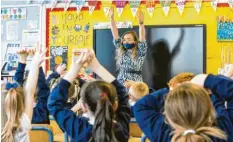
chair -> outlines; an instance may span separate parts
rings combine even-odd
[[[46,124],[32,124],[32,128],[29,133],[30,137],[30,142],[53,142],[53,136],[52,127],[50,125]]]
[[[131,118],[130,125],[130,136],[133,137],[141,138],[142,134],[142,132],[135,119],[136,118]]]

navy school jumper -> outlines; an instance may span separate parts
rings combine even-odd
[[[69,88],[71,84],[66,80],[62,79],[49,96],[48,107],[50,114],[52,114],[57,123],[61,129],[63,131],[67,132],[67,133],[71,139],[72,142],[87,142],[90,138],[92,135],[92,131],[93,125],[89,124],[87,118],[78,116],[72,111],[71,110],[66,108],[65,106],[68,98],[68,88]],[[115,113],[117,123],[114,123],[114,127],[113,129],[116,137],[119,142],[128,142],[129,136],[130,111],[130,109],[128,103],[128,95],[126,94],[126,90],[124,86],[116,80],[111,83],[115,86],[117,90],[118,104],[118,108]]]
[[[171,127],[165,123],[165,117],[162,113],[163,109],[164,98],[167,93],[163,92],[164,89],[158,91],[146,96],[137,102],[134,107],[134,112],[136,120],[142,130],[150,141],[155,142],[167,142],[171,141],[172,136],[170,134],[172,131]],[[216,110],[217,116],[217,122],[216,126],[222,130],[226,133],[228,138],[227,142],[233,142],[233,80],[225,77],[221,76],[208,75],[204,83],[204,87],[211,89],[212,93],[211,99]],[[224,141],[210,136],[213,142],[226,142]],[[224,107],[224,101],[227,101],[227,108]]]
[[[48,97],[50,93],[50,90],[47,84],[46,85],[45,75],[41,66],[39,69],[39,74],[37,88],[38,92],[37,93],[37,100],[36,105],[33,109],[32,124],[50,124],[49,117],[49,112],[47,108],[47,103]],[[26,65],[19,62],[18,65],[14,78],[14,80],[20,84],[23,88],[24,77],[24,73]]]

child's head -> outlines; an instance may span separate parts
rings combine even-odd
[[[170,92],[167,96],[164,107],[165,111],[165,116],[169,123],[174,129],[174,134],[172,138],[172,142],[177,141],[186,141],[190,142],[193,141],[204,142],[210,140],[208,136],[212,136],[224,139],[226,137],[223,131],[219,129],[212,127],[215,120],[216,116],[215,110],[209,96],[206,91],[202,88],[194,84],[190,83],[183,83]]]
[[[69,92],[68,95],[68,100],[69,100],[75,97],[77,98],[78,96],[78,90],[75,88],[78,88],[79,84],[79,82],[76,78],[75,80],[71,85],[68,92]],[[62,78],[60,77],[61,78],[53,79],[49,82],[50,91],[51,91],[55,88]]]
[[[177,75],[170,80],[168,84],[170,89],[172,90],[173,89],[182,83],[190,81],[193,79],[195,75],[192,73],[188,72],[185,72],[181,73]]]
[[[133,105],[140,99],[144,96],[148,94],[149,94],[149,89],[147,85],[148,84],[146,84],[143,82],[136,82],[132,83],[132,84],[129,89],[129,94],[128,92],[129,96],[129,101],[130,105]]]
[[[81,96],[82,102],[87,109],[88,111],[89,118],[93,116],[94,116],[94,120],[93,133],[90,141],[103,141],[101,142],[114,141],[115,137],[112,131],[112,128],[114,116],[114,112],[117,108],[117,101],[116,90],[114,86],[110,84],[103,81],[95,81],[84,84],[84,85],[81,89]]]
[[[22,87],[16,83],[7,83],[4,87],[6,88],[2,88],[2,91],[6,91],[7,94],[5,100],[5,105],[4,103],[5,110],[7,117],[7,121],[2,131],[2,133],[1,137],[2,141],[13,141],[13,135],[15,130],[16,132],[20,125],[20,119],[24,111],[25,107],[25,99]]]

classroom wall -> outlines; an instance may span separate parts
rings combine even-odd
[[[140,8],[145,14],[145,22],[144,20],[145,25],[157,25],[188,24],[206,24],[207,37],[206,62],[207,67],[206,69],[207,73],[212,73],[216,74],[219,67],[220,67],[221,61],[220,55],[221,47],[231,44],[233,42],[218,42],[216,32],[217,34],[217,24],[216,20],[217,16],[225,16],[233,18],[233,12],[227,4],[217,8],[217,11],[215,12],[209,2],[202,3],[202,8],[200,14],[198,15],[193,5],[194,4],[190,2],[186,4],[185,9],[181,17],[176,6],[174,3],[171,6],[170,13],[169,11],[168,17],[165,16],[160,4],[156,4],[154,12],[153,17],[150,17],[144,4],[140,4]],[[91,26],[96,22],[109,22],[109,18],[105,17],[102,6],[100,10],[95,10],[90,16],[88,11],[83,10],[83,21],[89,21]],[[115,21],[132,21],[134,26],[138,25],[137,19],[133,17],[129,5],[126,5],[122,14],[119,18],[115,10]],[[71,56],[71,52],[72,48],[77,48],[77,46],[73,46],[75,47],[69,48],[69,52],[68,56]],[[89,36],[89,40],[93,39]],[[71,60],[68,60],[69,65]],[[88,44],[87,47],[91,47]],[[92,36],[92,33],[89,34]],[[104,36],[103,39],[104,42]]]

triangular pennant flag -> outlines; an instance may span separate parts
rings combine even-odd
[[[181,16],[183,13],[186,2],[186,0],[176,0],[176,4],[179,12]]]
[[[103,7],[104,13],[106,17],[107,17],[111,7]]]
[[[107,17],[109,13],[110,9],[112,5],[112,0],[107,0],[109,1],[103,0],[101,1],[104,12],[105,16]]]
[[[153,15],[153,14],[155,6],[155,1],[153,0],[146,0],[146,4],[145,4],[147,9],[150,16],[151,18]]]
[[[215,11],[216,11],[218,2],[218,0],[212,0],[212,2],[210,2],[214,10]]]
[[[98,2],[99,1],[88,0],[89,14],[91,15],[93,12]]]
[[[139,6],[141,2],[141,0],[130,0],[129,2],[130,8],[131,6],[131,11],[133,15],[133,17],[135,17]]]
[[[64,11],[68,11],[66,10],[68,9],[70,5],[72,0],[64,0],[64,4],[65,2],[64,7]]]
[[[81,10],[85,3],[85,0],[78,0],[80,1],[76,1],[76,6],[77,14],[79,14]]]
[[[231,9],[233,6],[233,0],[228,0],[228,3]]]
[[[52,3],[51,11],[54,7],[55,8],[56,5],[58,0],[51,0],[51,5]]]
[[[196,0],[196,3],[195,1],[194,6],[198,14],[200,13],[201,8],[202,4],[202,0]]]
[[[120,17],[123,11],[125,4],[126,4],[126,0],[115,0],[115,3],[118,15]]]
[[[170,9],[171,4],[171,0],[165,0],[167,1],[161,0],[160,1],[160,2],[162,6],[162,8],[166,17],[167,17]]]

